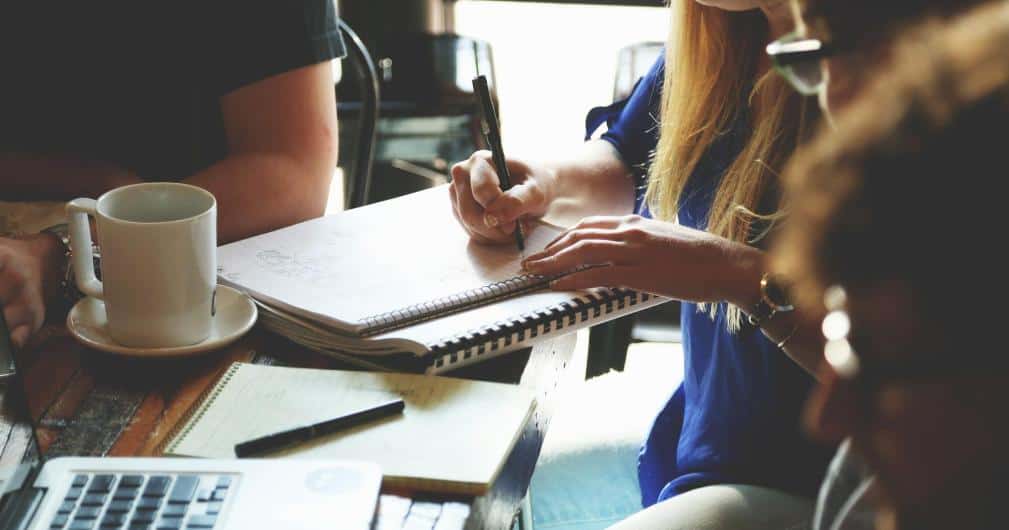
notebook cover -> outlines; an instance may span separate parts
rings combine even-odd
[[[388,329],[390,322],[426,315],[441,315],[501,296],[500,285],[512,289],[516,278],[524,276],[520,264],[523,256],[514,245],[482,245],[474,243],[453,216],[447,187],[442,186],[337,214],[316,219],[219,247],[218,256],[220,282],[245,292],[275,308],[312,320],[342,333],[360,337]],[[545,247],[562,229],[539,221],[527,231],[527,254]]]
[[[481,495],[489,489],[525,426],[535,403],[532,391],[515,385],[420,375],[308,369],[234,363],[191,411],[165,444],[164,455],[216,458],[234,458],[233,444],[273,432],[327,419],[399,395],[407,402],[403,414],[269,455],[287,458],[327,458],[372,461],[382,466],[386,487],[405,487],[437,493]]]

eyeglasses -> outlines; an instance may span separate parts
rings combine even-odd
[[[797,33],[793,32],[767,45],[766,50],[776,71],[792,85],[795,90],[804,95],[811,96],[819,94],[824,88],[827,83],[821,67],[820,61],[835,54],[835,47],[828,43],[815,39],[804,38]]]

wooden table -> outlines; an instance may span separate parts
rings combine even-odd
[[[29,407],[36,422],[40,444],[46,456],[158,456],[157,448],[195,400],[234,361],[322,368],[346,368],[335,361],[313,353],[258,328],[229,348],[203,357],[177,360],[133,360],[99,353],[77,344],[59,323],[48,324],[17,358],[25,375]],[[574,350],[575,334],[540,343],[534,348],[459,370],[452,376],[516,383],[535,390],[538,405],[489,494],[478,498],[430,496],[411,491],[382,490],[377,529],[509,529],[527,489],[554,408],[555,392],[561,382],[580,375],[566,369]],[[31,438],[27,425],[12,422],[13,408],[4,405],[0,411],[0,466],[23,459]]]

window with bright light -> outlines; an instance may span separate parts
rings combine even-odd
[[[504,148],[510,156],[541,160],[547,159],[582,142],[585,116],[589,109],[612,102],[619,51],[630,44],[666,41],[669,25],[669,8],[659,7],[600,6],[519,2],[464,2],[456,2],[455,21],[457,33],[489,42],[492,48],[498,91]]]

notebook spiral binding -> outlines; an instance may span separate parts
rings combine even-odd
[[[566,302],[534,312],[524,314],[508,322],[498,322],[469,333],[459,335],[431,347],[432,354],[436,356],[433,367],[437,370],[443,370],[452,365],[472,361],[485,354],[509,347],[514,343],[521,342],[574,325],[656,298],[653,294],[621,288],[600,288],[580,296],[571,302]]]
[[[188,408],[180,419],[160,443],[156,444],[155,453],[159,455],[172,451],[188,436],[193,426],[197,424],[205,411],[209,409],[220,393],[227,385],[241,366],[241,363],[236,362],[229,366],[217,379],[209,392],[204,393]]]
[[[361,321],[367,329],[361,336],[368,337],[384,333],[399,328],[470,309],[478,306],[490,304],[498,300],[542,288],[561,275],[546,276],[525,274],[502,281],[485,285],[481,287],[366,318]]]

